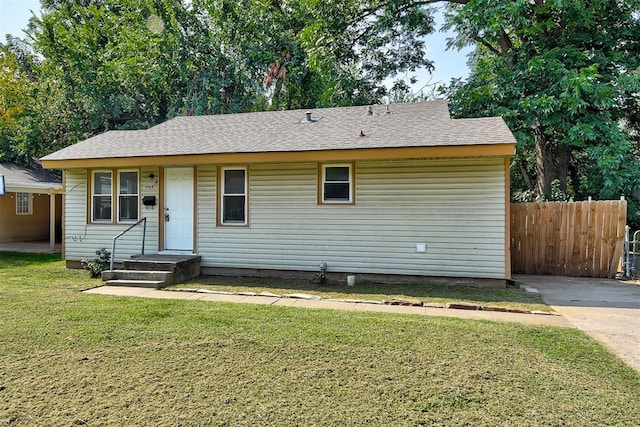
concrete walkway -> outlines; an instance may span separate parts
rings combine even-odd
[[[632,367],[640,372],[640,285],[608,279],[580,278],[549,276],[517,276],[513,278],[519,283],[538,289],[544,301],[574,325],[605,345]]]
[[[195,292],[182,292],[133,287],[111,286],[102,286],[84,291],[88,293],[135,297],[193,300],[220,302],[241,303],[323,309],[348,310],[367,312],[385,312],[389,313],[447,317],[479,320],[498,321],[566,327],[573,327],[571,323],[561,316],[487,311],[437,308],[430,307],[397,306],[356,302],[349,302],[334,300],[316,300],[263,296],[214,294]]]
[[[52,252],[49,241],[30,241],[28,242],[0,242],[0,252],[11,252],[32,253],[60,253],[61,249],[61,244],[56,242],[54,251]]]

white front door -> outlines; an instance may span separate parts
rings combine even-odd
[[[192,167],[181,167],[179,168],[166,168],[164,179],[165,194],[164,203],[164,249],[167,251],[193,251],[194,215],[194,172]]]

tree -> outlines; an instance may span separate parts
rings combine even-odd
[[[58,67],[67,84],[74,89],[73,99],[85,97],[82,108],[95,118],[94,128],[110,129],[137,122],[141,126],[166,119],[166,114],[235,112],[269,108],[274,109],[370,103],[379,102],[385,91],[382,81],[399,73],[433,65],[425,56],[423,36],[433,30],[433,20],[429,9],[420,1],[293,0],[288,2],[273,0],[216,1],[203,0],[184,3],[180,0],[120,0],[98,1],[44,0],[43,5],[44,15],[33,20],[32,35],[36,51]],[[157,17],[162,28],[156,34],[147,27],[150,17]]]
[[[636,125],[639,112],[640,76],[637,71],[640,64],[640,17],[634,2],[613,0],[573,1],[551,0],[471,0],[463,5],[452,5],[448,14],[448,25],[458,33],[453,45],[478,44],[472,59],[473,71],[467,82],[452,82],[447,92],[454,113],[459,116],[503,115],[519,141],[515,161],[517,175],[513,183],[520,183],[536,197],[550,199],[554,190],[561,195],[583,198],[589,195],[604,198],[631,197],[637,188],[640,169],[637,158],[632,155],[631,128]]]
[[[5,127],[11,126],[24,110],[26,86],[27,82],[19,65],[15,55],[6,48],[0,46],[0,126]]]
[[[0,137],[3,155],[27,163],[38,157],[87,137],[109,130],[147,128],[177,115],[204,114],[378,103],[387,92],[382,80],[423,67],[432,67],[425,55],[423,36],[434,30],[428,1],[402,0],[371,0],[367,1],[269,0],[42,0],[42,14],[32,18],[26,31],[27,40],[9,38],[3,48],[11,54],[11,85],[6,80],[3,96],[12,98],[12,114],[6,114]]]
[[[167,53],[174,47],[161,44],[165,40],[147,28],[145,17],[154,15],[150,2],[114,1],[107,2],[97,1],[76,2],[72,1],[45,1],[43,3],[43,14],[41,18],[33,17],[30,35],[36,52],[44,58],[41,79],[54,78],[60,82],[64,97],[73,104],[70,110],[88,134],[93,134],[111,129],[147,127],[166,119],[167,108],[162,95],[167,91],[167,74],[160,61],[163,47]]]
[[[377,103],[388,93],[381,81],[431,65],[424,51],[424,36],[434,30],[430,6],[437,0],[220,0],[43,0],[43,15],[32,19],[28,32],[33,53],[14,42],[10,47],[27,84],[30,109],[23,110],[8,137],[21,156],[40,155],[105,130],[145,128],[179,114],[205,114]],[[513,182],[540,197],[550,197],[554,187],[559,194],[607,197],[628,194],[635,188],[636,164],[629,153],[638,149],[640,114],[638,100],[638,9],[628,0],[565,1],[559,0],[450,0],[449,25],[458,32],[454,44],[477,44],[472,77],[466,82],[454,82],[448,90],[453,112],[460,116],[503,115],[519,139]],[[400,80],[392,90],[393,99],[402,99],[407,89]]]
[[[18,120],[25,110],[27,83],[17,61],[16,57],[6,48],[0,46],[0,161],[12,161],[16,157],[12,147],[8,142],[14,133]]]
[[[27,42],[12,38],[5,46],[16,57],[20,79],[29,89],[19,92],[27,96],[30,108],[22,110],[19,121],[12,122],[1,142],[27,163],[32,156],[40,156],[106,130],[146,128],[177,115],[204,114],[379,103],[386,94],[383,80],[433,65],[425,55],[423,36],[434,30],[428,0],[238,0],[42,0],[42,14],[32,18],[27,29]]]

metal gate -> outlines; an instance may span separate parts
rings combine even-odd
[[[628,226],[626,228],[624,249],[623,264],[623,269],[625,277],[630,278],[636,278],[640,277],[640,230],[636,230],[632,235]]]

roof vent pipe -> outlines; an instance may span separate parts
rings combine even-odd
[[[320,120],[322,118],[314,118],[312,117],[312,113],[313,112],[309,111],[305,113],[305,118],[304,118],[299,122],[302,123],[314,123]]]
[[[370,104],[367,108],[367,115],[373,115],[373,108]]]
[[[388,103],[386,106],[386,114],[391,114],[390,108]]]

